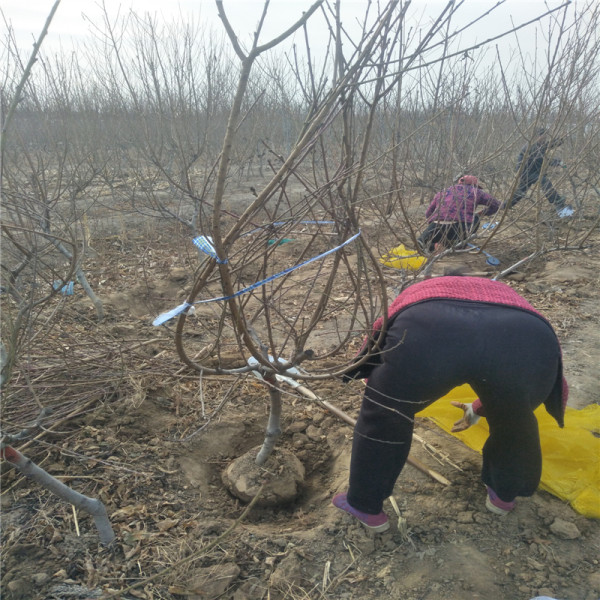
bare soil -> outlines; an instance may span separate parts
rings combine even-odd
[[[436,600],[527,600],[541,594],[564,600],[598,600],[600,596],[600,523],[577,514],[568,504],[542,491],[519,501],[516,511],[505,517],[494,516],[484,508],[485,489],[480,480],[481,457],[426,420],[421,419],[415,432],[429,444],[413,443],[412,454],[452,482],[446,487],[408,465],[400,476],[394,496],[408,527],[398,531],[391,504],[385,503],[393,524],[389,533],[373,536],[331,505],[331,496],[347,487],[352,428],[317,405],[291,393],[284,409],[284,431],[278,447],[295,455],[306,471],[300,495],[288,505],[255,507],[239,522],[245,507],[224,485],[221,476],[231,461],[263,442],[268,406],[264,385],[249,377],[222,410],[206,425],[218,405],[224,384],[207,376],[200,398],[198,376],[180,367],[169,330],[150,326],[156,314],[180,304],[189,288],[194,258],[167,230],[155,234],[149,253],[147,236],[106,236],[93,241],[95,256],[86,267],[107,308],[106,332],[98,333],[90,303],[79,288],[73,296],[56,299],[64,304],[60,330],[51,330],[46,340],[48,371],[31,369],[30,376],[48,377],[47,396],[56,399],[55,427],[19,449],[78,491],[104,500],[118,539],[114,549],[100,548],[92,520],[26,481],[4,463],[2,471],[2,590],[5,600],[95,598],[112,591],[120,598],[250,600],[268,598],[302,598]],[[600,401],[597,370],[600,359],[598,296],[600,258],[596,249],[548,254],[506,280],[550,318],[562,341],[572,406],[579,408]],[[317,394],[355,418],[360,404],[362,385],[329,381],[320,385]],[[68,370],[70,348],[83,341],[104,360]],[[460,257],[478,271],[494,273],[480,254]],[[4,408],[14,423],[27,422],[29,399],[21,408]],[[511,264],[511,249],[500,245],[488,248],[506,264]],[[277,476],[276,469],[264,468],[265,480]],[[14,398],[24,378],[15,376]],[[178,441],[205,426],[186,442]]]

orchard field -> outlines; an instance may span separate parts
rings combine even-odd
[[[352,599],[356,598],[526,600],[542,594],[562,600],[597,600],[600,595],[600,525],[541,489],[504,519],[485,511],[480,456],[424,418],[418,419],[411,455],[450,481],[447,486],[407,464],[393,494],[407,527],[372,536],[331,505],[331,496],[346,488],[353,427],[299,389],[283,384],[275,395],[260,377],[274,377],[277,357],[301,369],[298,383],[351,418],[356,418],[364,385],[340,381],[371,324],[398,292],[415,281],[455,270],[508,283],[549,319],[561,340],[572,408],[598,404],[600,244],[599,6],[540,9],[541,56],[512,55],[511,63],[489,60],[493,47],[458,35],[488,17],[487,13],[463,23],[459,6],[449,4],[436,20],[411,28],[409,2],[371,4],[358,36],[345,31],[339,3],[317,2],[293,18],[297,32],[310,32],[311,18],[327,17],[332,42],[325,61],[280,46],[284,39],[245,38],[227,25],[227,3],[220,8],[226,32],[221,38],[182,21],[168,26],[152,16],[132,14],[98,23],[96,43],[67,56],[40,54],[30,67],[8,32],[3,48],[2,216],[2,438],[68,486],[105,504],[116,539],[111,547],[100,545],[92,517],[61,501],[2,461],[2,593],[8,600],[77,598]],[[498,200],[507,201],[516,187],[515,159],[520,149],[542,125],[564,142],[549,155],[546,173],[574,209],[573,217],[559,220],[537,185],[518,206],[498,212],[472,241],[476,250],[451,250],[432,256],[417,270],[387,268],[379,259],[401,243],[415,249],[429,199],[463,173],[475,174]],[[266,463],[248,469],[247,479],[273,486],[298,464],[299,482],[286,503],[269,494],[250,507],[232,493],[223,474],[232,461],[264,444],[269,417],[281,401],[281,432]],[[186,309],[160,326],[152,325],[155,317],[185,303]],[[211,237],[215,256],[202,252],[191,240]],[[479,248],[498,259],[492,266]]]

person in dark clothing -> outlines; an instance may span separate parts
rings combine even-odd
[[[483,448],[482,480],[487,487],[486,508],[502,516],[513,510],[516,496],[532,496],[541,478],[542,457],[535,409],[542,403],[562,428],[568,389],[562,371],[561,349],[555,333],[548,321],[517,293],[501,282],[476,277],[444,276],[423,281],[407,288],[390,304],[386,334],[381,337],[382,317],[374,324],[372,333],[356,358],[356,366],[346,373],[345,380],[368,378],[353,441],[348,492],[335,495],[332,502],[374,532],[385,531],[389,526],[387,515],[382,510],[384,500],[391,495],[396,481],[408,457],[416,414],[457,386],[468,382],[480,398],[471,405],[455,404],[465,411],[464,417],[454,425],[457,430],[467,427],[483,414],[489,422],[489,437]],[[379,352],[368,351],[376,342]]]
[[[437,247],[450,247],[464,243],[479,228],[479,214],[486,215],[492,215],[498,211],[500,204],[495,198],[482,190],[477,177],[470,175],[465,175],[460,178],[456,184],[436,194],[430,204],[426,212],[426,217],[429,223],[428,227],[417,239],[420,247],[427,252],[431,252]]]
[[[573,209],[555,189],[545,171],[545,166],[561,166],[562,162],[558,157],[546,161],[546,153],[551,149],[559,146],[564,142],[563,138],[550,139],[546,130],[542,128],[537,130],[536,138],[521,149],[517,161],[517,170],[520,174],[518,184],[509,203],[510,207],[514,206],[524,198],[529,188],[539,181],[546,199],[552,204],[560,218],[573,215]]]

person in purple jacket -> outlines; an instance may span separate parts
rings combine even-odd
[[[421,248],[427,252],[433,252],[436,248],[450,247],[463,244],[479,228],[479,215],[493,215],[498,211],[500,204],[494,197],[482,190],[477,177],[470,175],[464,175],[458,179],[458,183],[435,195],[426,212],[426,218],[430,224],[417,240]]]

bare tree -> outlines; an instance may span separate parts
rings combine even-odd
[[[409,52],[400,33],[407,8],[391,1],[366,24],[348,56],[342,50],[343,29],[339,2],[327,7],[335,61],[334,74],[326,91],[321,84],[325,77],[296,70],[296,77],[310,106],[295,144],[288,154],[273,152],[280,160],[273,164],[273,175],[238,218],[229,223],[222,214],[232,146],[242,117],[241,106],[254,63],[293,30],[305,25],[317,3],[291,29],[267,44],[258,43],[268,4],[263,9],[250,51],[243,50],[228,21],[223,5],[218,1],[219,13],[240,63],[239,82],[230,113],[220,158],[212,206],[212,226],[201,241],[210,258],[200,271],[187,301],[174,312],[179,314],[175,335],[176,347],[183,362],[198,372],[239,376],[257,368],[271,389],[271,417],[259,461],[264,461],[278,433],[281,402],[276,376],[290,374],[297,379],[311,381],[338,376],[349,366],[346,358],[331,368],[318,368],[324,358],[344,355],[353,334],[362,331],[382,309],[385,319],[390,284],[378,261],[377,243],[386,243],[381,231],[391,231],[386,219],[394,205],[381,210],[379,201],[369,202],[365,182],[380,175],[374,166],[378,156],[400,157],[398,140],[413,140],[420,126],[408,123],[406,134],[394,136],[386,148],[373,155],[373,135],[387,99],[395,92],[397,107],[402,106],[405,79],[414,71],[437,64],[439,69],[428,93],[417,87],[417,98],[428,98],[420,109],[424,124],[441,139],[430,138],[418,167],[432,173],[431,149],[441,145],[445,162],[439,166],[447,178],[458,169],[490,167],[499,154],[498,145],[488,144],[494,131],[486,128],[482,105],[486,91],[475,97],[475,70],[466,62],[457,81],[452,76],[456,61],[479,48],[482,43],[457,49],[450,44],[466,27],[452,29],[456,8],[450,2]],[[188,310],[196,303],[215,305],[214,318],[205,327],[204,346],[188,348],[184,330],[189,321]],[[297,235],[301,224],[307,237],[293,266],[277,273],[277,247],[265,248],[265,235],[280,240]],[[317,255],[325,232],[323,222],[332,223],[335,252],[308,275],[301,268]],[[243,365],[250,356],[256,364],[234,368],[208,366],[206,358],[221,354],[225,344],[236,348]],[[337,336],[335,345],[317,354],[309,344],[325,320]],[[400,213],[397,218],[415,239],[414,211],[388,182],[386,195],[398,195]],[[347,298],[332,298],[331,290],[341,281],[346,282]],[[474,129],[472,138],[467,145],[456,132],[466,128]],[[375,237],[370,238],[361,227],[373,219]],[[315,360],[310,375],[299,365],[308,358]],[[351,251],[341,243],[361,231]],[[257,283],[244,287],[244,273],[251,271]],[[290,291],[306,290],[300,300],[292,301]],[[428,61],[422,59],[430,50],[439,53],[439,57]],[[289,184],[297,181],[301,191],[294,196]],[[478,114],[478,123],[469,124],[469,116]],[[475,153],[474,147],[484,147],[487,141],[489,149]],[[475,17],[467,26],[473,26],[481,17]],[[404,116],[403,109],[396,108],[396,115]],[[403,273],[400,285],[408,284]],[[391,185],[398,184],[397,172]]]
[[[3,254],[2,273],[3,289],[11,300],[4,304],[2,319],[3,339],[0,343],[0,388],[4,388],[10,380],[18,354],[23,353],[34,335],[36,321],[41,320],[41,310],[65,283],[65,277],[39,291],[40,283],[51,284],[47,276],[57,273],[51,254],[53,249],[57,249],[69,260],[67,278],[75,272],[90,295],[95,298],[78,262],[73,241],[59,238],[51,229],[51,217],[55,214],[46,194],[45,173],[36,168],[27,149],[21,158],[32,170],[33,198],[19,192],[23,184],[5,175],[7,146],[5,141],[12,125],[16,107],[21,102],[23,91],[38,53],[60,1],[56,0],[17,85],[2,127],[0,142],[0,187],[5,201],[2,206],[2,226]],[[27,430],[13,437],[0,432],[0,456],[18,468],[21,472],[58,496],[92,515],[102,542],[108,546],[115,538],[104,504],[96,499],[89,498],[69,488],[15,449],[9,444],[26,436]],[[19,169],[6,169],[9,174],[21,174]]]

